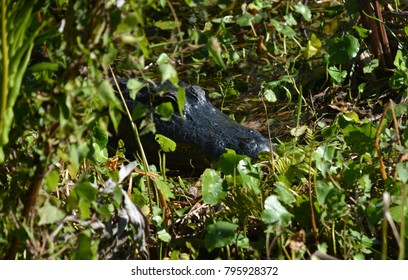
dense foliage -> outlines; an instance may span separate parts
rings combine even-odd
[[[406,4],[399,1],[368,1],[348,0],[298,1],[258,0],[245,2],[233,0],[109,0],[101,1],[75,0],[43,1],[1,0],[0,75],[0,258],[23,259],[99,259],[109,258],[196,259],[296,259],[323,258],[360,259],[406,259],[408,231],[407,206],[408,177],[407,84],[408,30]],[[145,80],[170,81],[175,85],[180,80],[203,87],[217,106],[236,121],[256,127],[271,139],[277,149],[254,160],[230,150],[198,177],[171,175],[172,165],[164,160],[177,144],[158,134],[160,164],[151,165],[139,138],[154,127],[146,112],[140,108],[124,113],[113,77],[132,77],[127,84],[132,96],[136,95]],[[109,151],[109,136],[118,128],[121,118],[143,119],[138,128],[134,126],[135,142],[139,143],[135,159],[124,155],[127,147],[120,141],[115,151]],[[156,112],[165,114],[159,105]]]

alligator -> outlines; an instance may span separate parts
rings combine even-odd
[[[177,103],[178,89],[169,82],[158,85],[151,83],[146,83],[147,86],[139,91],[135,99],[130,98],[127,83],[128,79],[117,79],[118,83],[123,94],[127,107],[131,110],[138,104],[142,104],[149,109],[155,124],[156,132],[173,140],[177,144],[175,152],[165,154],[169,167],[183,170],[190,169],[200,172],[211,165],[214,161],[218,160],[221,155],[226,152],[226,148],[233,150],[238,154],[256,158],[261,151],[270,151],[270,141],[257,131],[243,126],[236,122],[212,105],[206,97],[205,91],[201,87],[180,82],[179,87],[185,87],[185,103],[182,112],[179,111]],[[114,140],[123,139],[127,152],[134,153],[137,149],[134,133],[129,133],[131,127],[129,121],[122,121],[120,127],[118,135],[114,136]],[[149,134],[142,137],[143,146],[149,155],[149,159],[157,160],[157,152],[159,148],[153,134]],[[164,102],[171,102],[174,112],[170,120],[162,120],[161,116],[155,112],[154,108]]]

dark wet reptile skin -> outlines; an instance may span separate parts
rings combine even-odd
[[[170,138],[177,143],[176,152],[167,154],[167,156],[172,163],[167,165],[170,167],[182,168],[187,165],[192,166],[196,169],[202,169],[209,166],[211,162],[215,161],[225,152],[225,148],[233,149],[238,154],[245,155],[256,158],[261,151],[269,151],[269,141],[257,131],[244,127],[233,120],[216,108],[206,99],[205,92],[200,86],[192,86],[182,83],[179,85],[186,88],[186,99],[183,113],[185,118],[181,117],[177,109],[177,89],[168,82],[156,88],[152,87],[142,89],[138,94],[136,100],[130,99],[126,86],[126,80],[119,80],[120,87],[125,96],[126,102],[130,110],[138,103],[147,104],[148,100],[153,101],[154,106],[162,102],[171,101],[174,108],[174,113],[172,118],[168,121],[163,121],[156,113],[154,116],[157,132]],[[118,136],[126,142],[128,151],[130,147],[136,147],[135,142],[131,128],[128,125],[128,129],[121,128]],[[157,146],[152,136],[144,138],[144,147],[157,155]]]

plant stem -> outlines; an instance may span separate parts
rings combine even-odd
[[[388,245],[387,241],[388,231],[388,223],[386,218],[384,216],[382,223],[382,260],[386,260],[387,259],[388,251]]]
[[[4,124],[3,124],[6,113],[6,109],[9,91],[9,48],[7,40],[7,18],[6,13],[7,7],[6,0],[2,0],[1,11],[1,31],[2,53],[3,68],[2,87],[2,95],[0,101],[0,148],[4,143],[3,142]]]
[[[150,179],[148,175],[146,174],[150,173],[150,169],[148,164],[147,157],[146,157],[137,127],[133,121],[132,116],[127,105],[123,95],[117,82],[117,80],[113,70],[109,64],[109,68],[112,74],[115,84],[117,88],[125,109],[133,130],[135,134],[136,141],[141,155],[142,157],[143,165],[145,166],[146,180],[147,185],[148,189],[148,194],[150,202],[150,213],[154,214],[153,213],[153,208],[151,198],[151,194]]]
[[[407,188],[407,184],[403,183],[402,182],[401,191],[401,215],[400,234],[400,239],[399,246],[400,244],[398,260],[404,260],[405,258],[405,242],[406,214],[406,206]]]

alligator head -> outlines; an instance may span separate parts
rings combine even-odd
[[[180,86],[185,88],[185,104],[182,112],[183,118],[177,108],[177,101],[178,89],[169,83],[165,83],[157,87],[151,87],[142,89],[138,94],[136,100],[131,100],[127,94],[126,80],[122,80],[120,84],[123,92],[125,92],[127,106],[131,109],[139,102],[148,106],[149,101],[156,106],[159,102],[171,101],[174,108],[174,113],[170,120],[164,121],[158,114],[154,114],[154,120],[157,132],[170,138],[177,143],[176,152],[165,154],[169,162],[168,167],[184,168],[190,165],[196,170],[201,170],[210,166],[210,163],[216,161],[222,154],[226,152],[226,148],[234,150],[237,154],[246,155],[252,158],[256,158],[260,152],[270,150],[269,141],[257,131],[243,126],[234,121],[211,104],[207,99],[205,95],[205,91],[199,86],[191,86],[180,82]],[[127,129],[121,128],[118,137],[123,139],[127,146],[127,150],[131,147],[136,147],[134,137],[130,139],[131,131],[129,124]],[[158,146],[151,135],[143,138],[144,148],[152,152],[157,155]]]

